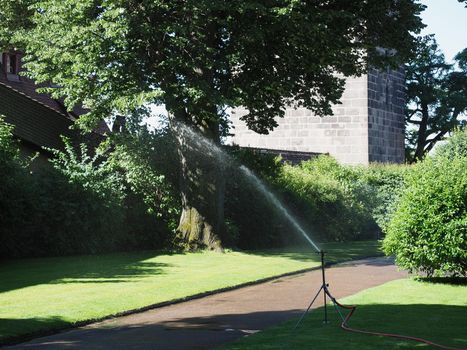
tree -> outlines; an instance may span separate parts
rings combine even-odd
[[[454,65],[446,63],[444,56],[440,51],[433,35],[418,38],[417,50],[414,59],[406,66],[407,96],[406,120],[407,132],[406,152],[408,161],[412,162],[420,160],[442,139],[457,127],[461,127],[466,123],[462,116],[467,110],[467,48],[454,57],[459,67],[456,71]]]
[[[177,125],[188,124],[209,140],[218,144],[227,125],[225,107],[245,106],[250,112],[243,117],[249,128],[259,133],[267,133],[277,125],[275,118],[283,116],[287,106],[292,104],[308,108],[318,115],[332,114],[331,105],[338,102],[343,90],[343,76],[363,74],[368,64],[396,66],[410,56],[414,42],[413,34],[423,26],[418,15],[424,7],[413,0],[326,1],[292,0],[53,0],[21,0],[22,7],[11,9],[10,0],[0,0],[0,17],[8,19],[0,37],[10,45],[23,48],[26,53],[28,75],[41,83],[53,82],[55,87],[47,90],[56,97],[64,97],[67,107],[82,102],[92,111],[79,122],[87,128],[99,118],[117,113],[129,117],[136,108],[150,104],[165,104],[170,114],[170,122],[177,135],[181,166],[182,211],[179,229],[185,241],[207,245],[213,248],[219,247],[223,238],[223,205],[224,179],[221,169],[188,148],[190,144]],[[380,46],[398,54],[381,54]]]

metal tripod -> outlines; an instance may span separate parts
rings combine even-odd
[[[296,324],[294,328],[295,330],[299,326],[302,321],[307,314],[317,298],[318,298],[319,294],[323,291],[324,303],[324,319],[323,323],[328,323],[327,302],[327,296],[333,303],[334,307],[338,313],[343,320],[343,316],[340,311],[337,305],[336,300],[330,292],[328,288],[329,284],[326,283],[325,273],[325,269],[324,256],[325,253],[322,249],[319,253],[321,257],[322,283],[316,294],[313,298],[308,307],[302,315]]]

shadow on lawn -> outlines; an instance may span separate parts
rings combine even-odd
[[[225,347],[230,350],[263,349],[286,349],[303,350],[308,349],[343,350],[373,350],[379,348],[387,350],[423,348],[431,348],[426,345],[409,340],[398,339],[347,332],[340,328],[340,319],[332,309],[329,315],[331,322],[323,325],[323,308],[313,311],[308,315],[298,329],[293,330],[297,317],[290,320],[278,327],[272,328],[251,337],[243,339],[240,344]],[[350,327],[372,331],[393,333],[418,337],[444,345],[461,348],[467,348],[467,336],[465,332],[465,324],[466,320],[465,307],[460,306],[416,304],[414,305],[366,305],[358,306],[357,310],[349,323]],[[289,312],[262,312],[240,315],[222,315],[205,318],[195,318],[181,319],[172,323],[181,325],[188,324],[193,328],[200,327],[204,324],[211,327],[217,324],[227,324],[234,329],[261,329],[261,319],[270,320],[274,323],[281,318],[297,315],[296,309]]]
[[[381,244],[377,241],[363,241],[359,242],[349,242],[347,245],[345,242],[339,243],[322,243],[317,245],[324,250],[326,254],[325,256],[327,262],[334,262],[355,259],[361,257],[365,257],[379,255],[383,254],[377,249]],[[254,251],[248,251],[249,254],[267,257],[282,257],[299,261],[320,262],[320,253],[307,245],[303,246],[296,246],[288,248],[283,248]]]
[[[40,336],[46,334],[50,334],[64,328],[70,327],[70,323],[65,321],[59,317],[50,317],[46,318],[38,318],[16,319],[8,319],[0,318],[0,345],[9,344],[28,339],[30,339],[35,336]],[[25,336],[16,336],[19,334],[28,334]]]
[[[467,286],[467,277],[420,277],[416,279],[420,282],[430,283],[435,284],[459,285]]]
[[[322,324],[323,315],[321,308],[310,313],[295,332],[293,327],[301,310],[266,311],[243,314],[220,314],[211,316],[186,318],[181,317],[172,321],[151,324],[146,322],[129,325],[118,324],[113,327],[103,324],[98,328],[89,328],[73,332],[62,333],[52,338],[38,339],[27,348],[42,349],[61,349],[67,345],[80,349],[99,348],[104,345],[108,348],[161,348],[211,348],[216,345],[224,344],[284,321],[281,325],[241,340],[225,348],[231,350],[262,349],[286,349],[303,350],[308,349],[345,350],[373,350],[377,348],[388,350],[403,350],[429,347],[412,341],[352,333],[340,330],[338,317],[334,312],[330,314],[330,324]],[[396,333],[420,337],[440,344],[457,347],[467,347],[467,339],[465,332],[465,308],[461,306],[431,305],[420,304],[416,305],[367,305],[359,306],[350,323],[351,327],[375,331]],[[26,326],[32,320],[24,320]]]
[[[5,262],[0,265],[0,278],[2,282],[0,285],[0,293],[35,285],[42,284],[85,283],[116,283],[129,281],[143,277],[147,275],[163,274],[167,264],[144,261],[155,256],[156,252],[137,252],[135,253],[118,253],[105,255],[46,258],[13,260],[14,261]]]

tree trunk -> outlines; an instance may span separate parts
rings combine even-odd
[[[414,155],[414,161],[418,161],[422,160],[425,155],[426,151],[425,152],[425,147],[427,143],[427,130],[428,126],[429,114],[428,105],[422,102],[422,116],[418,132],[417,146]]]
[[[174,132],[177,142],[180,165],[180,187],[182,202],[182,211],[178,228],[178,236],[182,241],[185,248],[192,249],[206,248],[222,252],[223,239],[225,235],[224,212],[225,181],[224,168],[219,150],[217,146],[220,142],[218,122],[212,122],[201,125],[187,125],[188,118],[179,114],[170,119],[171,128]]]

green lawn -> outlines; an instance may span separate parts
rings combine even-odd
[[[355,295],[341,300],[345,304],[351,304],[359,306],[349,322],[350,327],[380,332],[401,334],[419,337],[444,345],[467,349],[467,285],[436,284],[405,279],[390,282],[383,285],[363,291]],[[303,323],[296,331],[292,330],[296,320],[290,321],[281,325],[242,339],[237,342],[222,348],[223,350],[280,349],[350,350],[399,349],[428,349],[435,348],[416,342],[347,332],[340,329],[337,315],[331,310],[331,323],[326,325],[322,324],[323,316],[322,309],[318,309],[307,316]]]
[[[143,252],[88,256],[30,259],[2,262],[0,268],[0,343],[19,336],[66,327],[78,322],[92,320],[158,303],[177,299],[204,292],[211,291],[285,273],[318,266],[320,257],[310,249],[287,249],[256,252],[228,252],[224,254],[211,252],[179,254],[165,254],[154,252]],[[329,252],[328,261],[346,260],[360,256],[379,255],[379,242],[354,242],[342,244],[328,244],[323,247]]]

